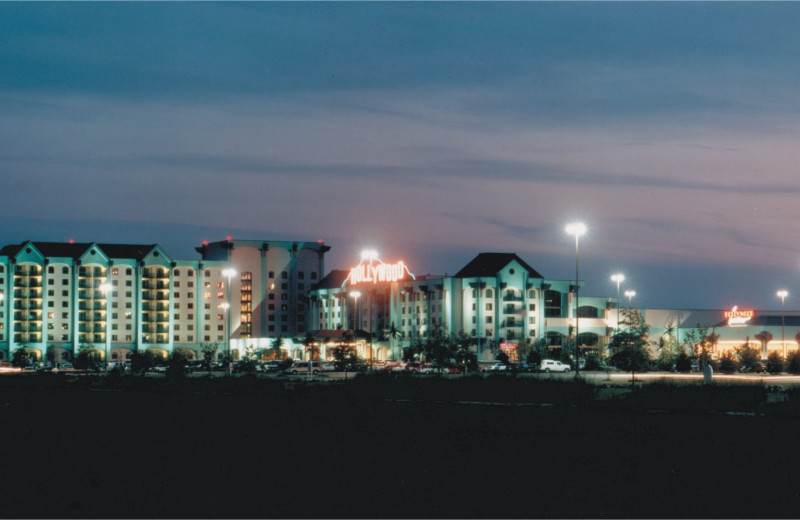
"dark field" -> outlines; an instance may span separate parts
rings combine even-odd
[[[572,517],[716,517],[735,518],[796,517],[799,509],[800,422],[795,414],[765,409],[744,399],[733,408],[753,408],[754,415],[729,415],[677,405],[670,411],[594,402],[582,385],[565,392],[571,398],[554,406],[457,403],[460,391],[472,402],[483,389],[493,402],[522,403],[554,402],[556,386],[508,381],[427,383],[405,380],[391,387],[388,381],[357,381],[344,385],[284,389],[282,384],[243,379],[169,383],[162,381],[70,382],[60,377],[0,377],[0,437],[3,446],[0,508],[3,517],[158,518],[259,518]]]

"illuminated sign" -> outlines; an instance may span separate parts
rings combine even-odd
[[[724,312],[724,317],[728,319],[728,326],[745,326],[755,315],[755,310],[738,310],[738,306],[734,306],[731,310]]]
[[[517,348],[517,344],[507,343],[499,343],[499,348],[503,350],[513,350]]]
[[[415,276],[411,273],[406,265],[401,260],[395,263],[389,264],[382,262],[374,255],[362,260],[360,264],[350,269],[350,273],[341,286],[372,283],[373,284],[402,281],[408,277],[415,280]]]

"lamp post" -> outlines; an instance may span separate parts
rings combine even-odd
[[[234,268],[229,267],[222,270],[221,274],[227,278],[226,291],[226,301],[219,306],[223,308],[225,313],[227,342],[226,343],[226,350],[228,366],[227,370],[228,374],[232,374],[231,363],[232,359],[231,352],[231,338],[232,338],[230,310],[231,306],[231,278],[237,274]]]
[[[611,276],[611,280],[616,283],[617,289],[617,321],[616,319],[617,330],[619,330],[619,318],[620,312],[619,314],[620,300],[620,286],[621,282],[623,282],[625,278],[623,274],[618,273]]]
[[[99,288],[103,293],[105,298],[106,313],[105,320],[106,324],[105,329],[105,354],[106,368],[108,368],[108,365],[110,353],[110,339],[109,332],[110,328],[109,319],[109,302],[108,297],[110,292],[112,288],[111,284],[105,282],[100,285]]]
[[[358,312],[359,308],[358,307],[358,300],[361,295],[360,291],[354,291],[350,294],[354,301],[354,310],[353,314],[354,322],[354,337],[357,333],[357,327],[360,320],[360,316]]]
[[[580,357],[579,352],[579,273],[578,269],[579,237],[586,233],[586,226],[582,223],[573,223],[566,226],[565,231],[569,234],[575,236],[575,298],[576,302],[575,309],[575,366],[576,372],[575,377],[579,378],[579,361]]]
[[[782,305],[782,314],[781,312],[782,320],[782,345],[784,360],[786,356],[785,331],[785,318],[784,301],[788,293],[786,290],[779,290],[776,294],[781,299]]]
[[[629,300],[629,329],[630,331],[631,319],[631,311],[632,299],[636,294],[636,292],[632,290],[628,290],[624,292],[624,294]]]

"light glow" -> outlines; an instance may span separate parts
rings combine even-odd
[[[619,284],[625,280],[625,278],[623,274],[618,274],[611,275],[611,280],[619,285]]]
[[[571,223],[566,226],[565,230],[568,234],[577,236],[576,238],[583,235],[587,230],[586,226],[582,223]]]

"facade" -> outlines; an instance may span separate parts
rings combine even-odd
[[[324,254],[331,249],[321,241],[309,242],[238,240],[229,239],[221,242],[205,243],[197,249],[204,262],[217,262],[232,269],[229,288],[230,294],[224,296],[230,303],[231,350],[235,358],[242,355],[247,347],[268,348],[276,337],[284,338],[284,347],[290,356],[300,358],[304,356],[301,342],[307,331],[308,294],[313,284],[317,284],[324,274]]]
[[[331,271],[310,293],[309,327],[316,331],[342,330],[349,329],[358,337],[363,338],[359,343],[359,355],[367,359],[397,359],[401,348],[439,328],[449,335],[464,333],[474,338],[479,359],[492,360],[500,348],[507,349],[511,355],[518,344],[544,338],[552,349],[560,349],[575,332],[574,281],[546,279],[513,253],[482,253],[453,276],[413,276],[409,271],[401,277],[380,279],[379,270],[396,264],[386,264],[375,258],[363,259],[359,265],[349,271]],[[580,297],[578,338],[582,349],[602,349],[604,339],[616,324],[616,313],[609,312],[615,302],[609,299]]]
[[[579,348],[605,354],[605,347],[617,324],[617,299],[580,296],[580,309],[574,309],[575,280],[547,279],[514,253],[481,253],[453,276],[415,276],[403,262],[385,264],[372,253],[350,270],[333,270],[325,275],[324,254],[331,248],[321,242],[227,240],[199,246],[200,260],[174,260],[158,245],[28,242],[0,248],[0,360],[9,360],[18,348],[30,349],[38,359],[69,360],[85,345],[98,350],[106,361],[129,360],[133,353],[151,349],[167,356],[177,348],[188,348],[198,358],[205,344],[218,344],[221,354],[240,357],[248,347],[271,348],[278,337],[287,356],[301,360],[306,356],[303,340],[309,334],[319,342],[321,357],[329,357],[328,349],[350,333],[356,338],[359,356],[369,360],[399,359],[402,348],[438,329],[450,335],[465,334],[473,339],[480,361],[490,361],[503,349],[513,358],[519,346],[543,339],[555,357],[563,346],[574,345],[576,323]],[[764,358],[774,350],[784,355],[798,348],[800,340],[800,313],[732,309],[726,310],[641,309],[653,345],[661,339],[683,342],[700,326],[714,334],[714,356],[747,343],[760,349]]]
[[[655,345],[661,338],[668,340],[673,338],[678,342],[686,342],[690,335],[700,327],[704,328],[715,337],[712,347],[712,357],[719,357],[723,352],[734,350],[744,344],[757,348],[764,360],[771,352],[778,352],[785,358],[788,353],[800,349],[800,314],[796,311],[759,311],[734,307],[730,309],[704,310],[643,309],[642,313],[646,323],[650,326],[648,338]]]
[[[128,361],[134,352],[152,349],[167,356],[176,348],[188,348],[198,357],[204,344],[218,344],[222,355],[230,338],[231,353],[236,359],[248,342],[263,342],[264,336],[282,335],[287,337],[304,332],[308,287],[319,278],[324,265],[323,256],[329,247],[319,243],[250,241],[227,240],[199,247],[201,260],[175,260],[157,245],[31,242],[0,248],[0,360],[9,360],[18,348],[28,348],[38,359],[69,360],[85,345],[98,350],[105,361]]]

